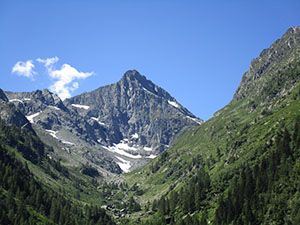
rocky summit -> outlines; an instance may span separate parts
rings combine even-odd
[[[298,80],[292,77],[284,76],[286,71],[293,63],[295,64],[299,63],[300,51],[300,27],[292,27],[287,30],[283,36],[272,44],[269,49],[264,49],[258,57],[252,60],[248,71],[244,74],[240,85],[236,91],[233,100],[236,101],[240,101],[248,97],[252,97],[256,102],[259,96],[263,96],[264,100],[269,102],[277,95],[281,95],[293,87]],[[286,82],[286,85],[281,87],[281,84]],[[278,82],[273,82],[278,79]]]
[[[5,92],[4,96],[20,110],[30,122],[39,135],[53,145],[57,150],[53,157],[63,158],[73,165],[84,163],[91,163],[104,173],[109,172],[118,173],[122,171],[128,172],[147,163],[161,152],[165,151],[174,141],[178,137],[188,128],[200,125],[203,121],[195,116],[179,103],[166,91],[159,87],[135,70],[130,70],[125,73],[119,82],[99,88],[93,91],[84,93],[66,100],[62,102],[60,98],[47,90],[30,92]],[[58,149],[65,149],[64,154]],[[69,157],[68,154],[73,155],[77,157]]]

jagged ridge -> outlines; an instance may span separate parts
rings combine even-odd
[[[244,74],[241,82],[234,95],[233,101],[240,101],[246,97],[253,96],[251,97],[261,94],[263,89],[268,86],[272,86],[272,82],[273,83],[279,80],[286,69],[288,69],[290,64],[295,63],[299,63],[300,49],[300,27],[293,27],[288,29],[284,35],[279,39],[272,44],[270,48],[263,50],[257,58],[252,60],[248,71]],[[295,81],[290,81],[289,79],[290,84],[286,86],[282,85],[282,86],[278,91],[279,94],[282,90],[283,87],[287,89],[291,87]]]

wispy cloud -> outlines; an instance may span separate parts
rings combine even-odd
[[[34,65],[32,62],[32,60],[29,60],[25,62],[19,61],[17,62],[12,69],[12,73],[15,73],[19,75],[20,76],[24,76],[33,79],[33,75],[37,73],[33,71]]]
[[[45,67],[49,68],[53,66],[52,65],[56,63],[59,59],[56,55],[55,57],[51,58],[44,59],[38,58],[37,57],[36,61],[44,64],[45,66]]]
[[[54,84],[49,87],[50,91],[51,91],[57,94],[63,100],[67,98],[71,97],[71,92],[72,92],[78,88],[79,86],[78,82],[72,82],[76,79],[84,79],[94,74],[93,72],[89,72],[83,73],[85,72],[80,72],[76,69],[68,64],[63,64],[60,70],[50,70],[48,75],[52,78],[57,80]]]

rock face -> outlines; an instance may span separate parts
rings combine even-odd
[[[7,92],[5,93],[7,97],[8,97],[10,102],[12,102],[26,115],[27,115],[45,110],[48,107],[56,107],[60,109],[65,111],[67,110],[60,98],[56,95],[50,92],[50,91],[46,89],[42,91],[38,90],[33,92],[16,92],[18,93],[11,92]]]
[[[77,163],[92,163],[101,168],[111,172],[118,173],[122,170],[126,172],[143,165],[161,152],[167,149],[177,136],[183,133],[185,129],[201,124],[202,120],[198,119],[164,90],[154,84],[136,71],[132,70],[125,73],[119,82],[73,97],[62,102],[58,96],[46,90],[40,91],[18,93],[8,92],[2,94],[12,103],[25,115],[40,136],[49,136],[57,142],[57,144],[75,156]]]
[[[242,101],[245,97],[250,96],[254,97],[263,94],[266,99],[267,100],[274,95],[279,94],[283,91],[291,87],[295,81],[293,78],[286,79],[280,76],[285,70],[289,69],[294,66],[293,64],[299,64],[300,48],[300,27],[293,27],[288,29],[281,39],[279,39],[272,44],[270,48],[263,50],[257,58],[252,60],[251,64],[248,71],[244,75],[240,84],[234,95],[233,101]],[[278,87],[274,87],[274,82],[278,82]],[[266,93],[263,93],[272,88],[275,89]],[[287,84],[285,80],[288,82]]]
[[[3,91],[4,90],[0,89],[0,101],[4,102],[8,102],[8,98],[7,97]]]
[[[4,121],[6,124],[11,125],[15,125],[18,127],[29,129],[34,135],[35,133],[30,123],[25,117],[24,115],[15,105],[8,102],[8,99],[4,92],[0,88],[0,119]]]
[[[110,145],[117,144],[124,140],[128,141],[129,145],[135,146],[139,146],[141,151],[144,147],[149,152],[157,154],[167,149],[169,145],[180,132],[185,128],[199,125],[202,121],[198,119],[191,113],[177,102],[168,92],[157,86],[134,70],[126,72],[120,81],[114,84],[99,88],[91,92],[85,93],[66,100],[65,104],[69,107],[77,108],[79,114],[87,119],[94,119],[94,121],[107,128],[109,134],[105,140],[99,137],[98,141],[102,144],[106,144]]]

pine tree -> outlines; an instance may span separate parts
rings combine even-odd
[[[287,158],[288,157],[291,155],[291,151],[290,146],[291,139],[289,131],[285,128],[283,138],[283,144],[282,142],[283,151]]]
[[[161,197],[160,202],[159,200],[159,205],[158,209],[159,207],[159,212],[163,215],[167,214],[166,213],[166,201],[164,197]]]
[[[178,195],[176,191],[172,191],[170,194],[170,211],[173,212],[175,211],[177,204],[178,199]]]
[[[251,199],[251,197],[255,187],[254,188],[254,183],[251,170],[250,171],[249,165],[247,165],[245,171],[245,198],[247,199]]]
[[[224,200],[223,194],[220,194],[218,202],[218,208],[216,209],[215,218],[215,223],[218,224],[223,224],[224,221],[226,221],[226,210],[227,212],[226,206]]]
[[[252,212],[251,206],[250,199],[247,199],[244,204],[243,210],[243,214],[245,217],[245,224],[254,224],[254,220],[255,220],[254,216]]]
[[[202,212],[200,223],[199,225],[207,225],[208,213],[206,209]]]
[[[49,218],[55,222],[58,222],[59,217],[59,213],[57,212],[59,212],[56,199],[54,198],[53,197],[51,204],[49,215]]]

